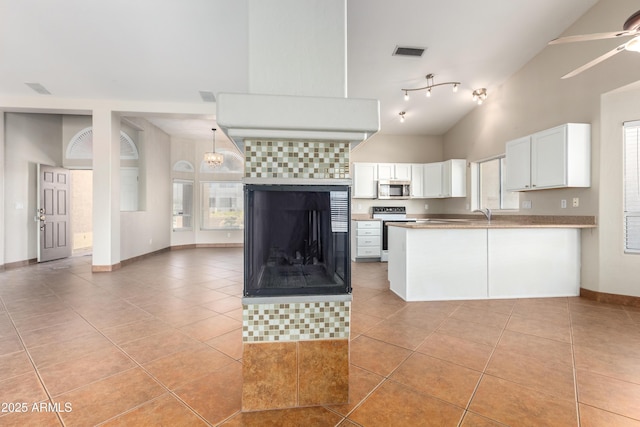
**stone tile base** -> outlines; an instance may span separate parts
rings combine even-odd
[[[335,340],[325,340],[253,343],[243,343],[243,372],[242,411],[252,411],[333,404],[348,404],[349,386],[349,339],[337,339]]]

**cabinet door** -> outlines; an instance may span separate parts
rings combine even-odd
[[[424,165],[424,194],[423,192],[425,198],[436,198],[443,197],[442,185],[443,165],[442,161],[437,163],[429,163]]]
[[[394,177],[394,164],[386,163],[379,163],[377,172],[378,180],[386,180],[393,179]]]
[[[567,149],[566,126],[561,126],[534,134],[531,140],[531,182],[532,188],[542,188],[561,187],[567,185]]]
[[[531,138],[528,136],[511,141],[506,144],[506,189],[512,191],[530,189],[531,181]]]
[[[411,198],[424,198],[424,164],[411,164]]]
[[[404,180],[411,180],[411,164],[405,163],[401,163],[403,164],[395,164],[395,172],[394,177],[395,179]]]
[[[453,159],[446,162],[450,164],[449,171],[449,182],[450,188],[448,193],[450,197],[466,197],[467,171],[467,163],[465,159]]]
[[[378,168],[376,163],[353,163],[353,193],[352,198],[367,198],[372,199],[376,197],[377,189],[377,172]]]

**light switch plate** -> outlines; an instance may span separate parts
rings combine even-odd
[[[532,204],[531,200],[526,200],[522,201],[522,208],[525,209],[530,209],[532,208]]]
[[[563,209],[567,207],[567,202],[564,198],[562,201],[561,199],[561,208],[563,208]]]

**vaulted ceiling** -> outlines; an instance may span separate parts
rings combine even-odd
[[[248,88],[248,0],[188,0],[184,1],[130,0],[91,1],[81,0],[0,0],[0,96],[30,96],[35,94],[25,83],[40,82],[54,97],[71,98],[136,100],[150,102],[203,102],[198,91],[223,92],[246,92]],[[447,1],[425,0],[347,0],[348,97],[380,99],[382,132],[394,134],[441,135],[477,106],[471,100],[471,90],[484,87],[491,93],[590,8],[597,0],[465,0]],[[170,134],[183,136],[203,134],[210,135],[211,124],[195,120],[183,121],[166,118],[155,121]],[[447,87],[436,87],[430,99],[416,92],[409,101],[404,101],[401,89],[425,86],[427,73],[434,73],[434,82],[461,81],[460,90],[455,94]],[[422,58],[391,55],[397,45],[427,48]],[[405,110],[407,119],[401,126],[398,114]]]

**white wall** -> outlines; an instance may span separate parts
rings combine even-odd
[[[171,151],[171,141],[168,135],[144,119],[135,119],[136,124],[140,126],[143,130],[139,132],[138,148],[140,152],[140,192],[147,204],[141,210],[134,212],[120,212],[120,226],[121,230],[120,245],[121,260],[124,260],[169,247],[171,243]]]
[[[571,189],[549,190],[521,193],[520,200],[532,200],[532,210],[520,210],[521,214],[562,215],[599,215],[599,229],[582,232],[582,287],[596,291],[640,296],[640,290],[627,285],[639,272],[627,259],[638,260],[620,255],[621,241],[609,242],[618,239],[619,221],[608,221],[609,216],[621,215],[619,200],[603,202],[621,189],[621,182],[610,173],[616,162],[622,167],[621,153],[611,152],[609,127],[612,116],[601,111],[601,95],[638,80],[639,54],[623,52],[576,77],[562,80],[561,76],[620,44],[620,39],[548,46],[499,88],[491,88],[484,106],[475,109],[444,136],[444,157],[464,157],[471,161],[503,153],[505,143],[512,139],[568,122],[592,123],[592,187],[587,189]],[[621,26],[625,19],[639,8],[636,0],[601,0],[572,26],[565,34],[580,34],[610,31]],[[464,212],[468,200],[445,200],[445,208],[449,213]],[[580,197],[580,207],[560,209],[560,200]],[[613,96],[605,98],[608,104],[615,104],[629,98]]]
[[[37,239],[38,225],[34,220],[37,204],[37,163],[61,167],[62,161],[61,150],[62,124],[61,115],[38,114],[5,113],[5,174],[5,230],[4,239],[5,255],[4,264],[37,259]]]

